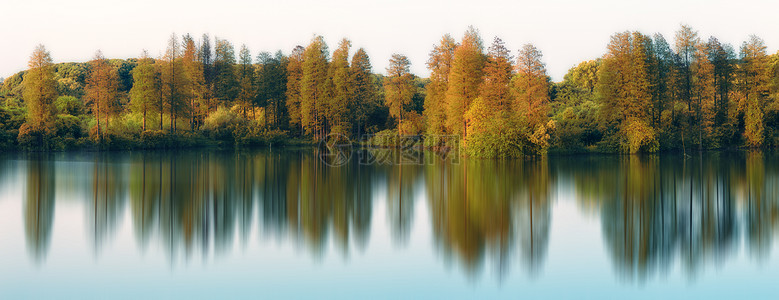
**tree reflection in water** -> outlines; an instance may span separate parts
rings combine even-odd
[[[675,156],[612,156],[556,157],[522,160],[464,160],[456,165],[427,154],[427,164],[385,164],[361,165],[355,160],[341,167],[331,167],[321,162],[312,151],[189,151],[173,153],[85,154],[66,168],[54,168],[61,162],[43,154],[27,157],[24,207],[26,246],[34,261],[45,260],[52,229],[56,194],[84,195],[89,235],[97,252],[113,237],[128,206],[137,246],[146,251],[152,243],[162,245],[171,262],[196,256],[228,255],[234,246],[244,247],[255,233],[263,239],[290,240],[320,258],[330,246],[346,259],[352,252],[365,250],[371,239],[371,224],[377,199],[385,199],[390,238],[395,245],[407,245],[412,234],[416,204],[427,205],[430,216],[431,225],[435,248],[447,265],[459,265],[470,278],[479,275],[486,266],[501,278],[517,266],[532,276],[541,275],[548,251],[554,201],[563,201],[554,192],[562,185],[572,185],[581,213],[599,215],[605,247],[620,278],[642,281],[670,270],[677,261],[690,277],[736,254],[743,233],[748,254],[758,260],[766,260],[779,219],[779,166],[774,155],[755,152],[706,153],[686,158]],[[12,177],[5,172],[0,179]]]

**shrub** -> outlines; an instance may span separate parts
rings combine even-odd
[[[80,100],[75,97],[71,96],[60,96],[55,100],[54,104],[58,114],[66,114],[74,116],[78,116],[84,113],[84,108],[83,104]]]
[[[74,116],[67,114],[61,114],[57,115],[55,123],[56,132],[56,136],[64,138],[70,138],[77,139],[83,137],[83,130],[81,124],[81,120]]]
[[[19,146],[23,149],[33,151],[45,151],[50,149],[49,141],[53,133],[51,129],[45,127],[33,126],[25,122],[19,129],[19,133],[17,138]]]

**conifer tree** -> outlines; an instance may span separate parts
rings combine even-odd
[[[271,121],[276,128],[280,128],[282,120],[286,117],[286,113],[284,109],[284,103],[287,86],[287,69],[288,59],[279,51],[272,57],[270,53],[264,52],[260,53],[257,58],[256,76],[257,88],[257,96],[255,99],[255,105],[265,104],[266,110],[266,118]]]
[[[202,37],[201,45],[198,50],[199,61],[202,68],[203,88],[204,110],[205,114],[208,115],[210,111],[216,108],[215,99],[214,81],[215,79],[214,65],[213,52],[210,40],[210,36],[205,33]]]
[[[608,46],[608,51],[599,70],[598,92],[601,103],[600,117],[602,129],[617,150],[633,152],[657,150],[657,143],[655,131],[651,127],[647,109],[651,102],[651,94],[649,76],[648,56],[651,49],[651,39],[637,32],[624,32],[613,35]]]
[[[493,43],[488,50],[487,59],[484,69],[484,81],[481,87],[480,94],[482,99],[490,111],[495,112],[500,112],[507,111],[510,106],[509,91],[510,84],[513,74],[512,57],[509,50],[505,46],[504,42],[496,36]]]
[[[170,125],[169,130],[174,133],[177,129],[176,121],[180,116],[187,116],[190,112],[189,105],[189,100],[192,92],[191,81],[184,69],[181,56],[181,48],[177,36],[173,33],[168,42],[168,46],[166,50],[161,71],[162,87],[161,91],[165,100],[163,101],[164,109],[160,110],[162,120],[163,111],[167,110],[169,117]]]
[[[196,124],[202,123],[206,109],[204,109],[206,105],[205,101],[206,89],[203,69],[203,65],[198,59],[198,50],[194,40],[188,33],[183,38],[184,51],[182,58],[182,65],[185,75],[188,80],[188,85],[185,94],[188,98],[187,105],[190,112],[190,130],[194,130]]]
[[[27,131],[31,131],[37,133],[39,139],[37,143],[43,147],[45,136],[53,135],[54,125],[54,109],[53,104],[57,96],[55,76],[52,59],[50,54],[43,45],[38,45],[31,56],[28,65],[29,69],[23,79],[23,98],[28,112],[25,124],[20,128],[19,133],[20,138]]]
[[[744,114],[744,137],[746,145],[750,147],[759,147],[763,145],[764,141],[764,134],[765,130],[763,121],[764,115],[764,107],[768,90],[769,77],[768,58],[766,52],[766,47],[764,41],[753,34],[748,41],[744,42],[741,48],[741,66],[739,74],[739,83],[741,92],[742,102],[740,106]]]
[[[541,51],[531,44],[526,44],[518,52],[516,71],[518,75],[512,80],[513,100],[512,106],[514,113],[525,118],[531,128],[545,124],[547,119],[549,98],[549,80],[546,72],[545,65],[542,61],[542,55]]]
[[[301,92],[301,82],[303,74],[303,62],[305,49],[301,46],[296,46],[290,54],[286,69],[287,76],[286,89],[286,100],[285,104],[289,115],[290,128],[294,130],[299,128],[301,135],[305,131],[301,121],[301,101],[302,97]]]
[[[465,118],[465,114],[468,110],[472,101],[478,96],[480,86],[483,80],[483,69],[485,61],[485,56],[483,53],[483,44],[478,32],[475,28],[469,27],[464,36],[461,43],[455,50],[449,75],[446,97],[447,111],[447,131],[453,134],[457,134],[467,139],[467,126]]]
[[[435,45],[429,56],[427,63],[427,68],[431,71],[430,80],[426,87],[427,91],[424,104],[424,113],[428,134],[442,134],[446,133],[446,95],[448,87],[449,77],[455,50],[458,46],[455,40],[449,34],[445,34],[441,39],[438,45]]]
[[[237,103],[241,109],[245,119],[247,116],[247,109],[251,109],[253,111],[255,108],[251,106],[256,98],[256,93],[254,77],[255,73],[252,63],[252,59],[250,51],[246,45],[242,45],[239,55],[238,77],[239,91],[237,97]],[[264,106],[266,104],[261,102],[260,106]]]
[[[403,134],[402,128],[403,126],[403,117],[406,112],[406,106],[410,104],[415,92],[414,78],[410,71],[411,63],[405,55],[397,54],[393,54],[387,69],[387,77],[384,82],[385,96],[385,100],[386,104],[389,109],[390,115],[398,120],[398,132],[399,136]]]
[[[351,46],[351,42],[347,39],[343,39],[333,53],[332,61],[329,66],[330,79],[332,77],[332,96],[330,99],[328,118],[331,124],[331,133],[347,135],[351,133],[352,106],[351,108],[352,98],[350,88],[353,84],[348,61],[349,50]]]
[[[117,72],[107,61],[99,49],[90,63],[90,72],[87,80],[85,101],[97,121],[96,128],[97,137],[102,143],[104,130],[101,127],[107,126],[109,117],[115,111],[117,104],[118,82],[118,77]]]
[[[222,39],[216,38],[215,47],[215,55],[213,71],[214,73],[214,95],[219,105],[232,106],[237,97],[239,90],[239,83],[236,76],[235,65],[236,62],[234,48],[230,42]]]
[[[304,52],[304,57],[302,67],[302,75],[300,83],[301,105],[301,121],[306,133],[314,135],[316,139],[323,137],[326,130],[326,118],[328,93],[327,78],[329,51],[323,37],[317,35],[306,48]]]
[[[730,99],[730,94],[732,90],[733,74],[734,70],[732,62],[735,58],[735,54],[733,48],[729,45],[722,45],[716,37],[711,37],[708,42],[709,59],[713,66],[713,75],[715,91],[714,111],[715,109],[714,124],[715,128],[719,128],[725,124],[728,120]]]
[[[133,111],[141,114],[143,119],[142,126],[144,132],[147,128],[147,114],[154,112],[155,104],[155,99],[158,94],[156,83],[157,79],[157,74],[153,65],[153,60],[148,56],[148,52],[144,50],[138,65],[133,71],[133,85],[130,94],[130,103]]]
[[[370,109],[376,105],[375,101],[377,92],[374,83],[374,79],[372,75],[372,68],[369,57],[364,49],[360,48],[355,53],[352,58],[350,67],[351,81],[352,85],[350,91],[352,98],[352,102],[351,106],[354,111],[354,121],[358,137],[360,136],[368,120],[368,113]]]

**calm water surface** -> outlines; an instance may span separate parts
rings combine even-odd
[[[775,246],[779,217],[779,156],[766,153],[706,153],[685,159],[679,156],[578,156],[528,160],[463,160],[456,164],[428,156],[426,165],[359,164],[355,158],[343,167],[328,167],[308,150],[200,151],[185,152],[17,154],[0,154],[0,298],[368,298],[582,298],[773,298],[779,291],[779,247]]]

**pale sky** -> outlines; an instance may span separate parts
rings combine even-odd
[[[261,51],[275,52],[280,49],[287,55],[295,45],[306,45],[315,33],[324,36],[332,52],[342,37],[352,40],[352,53],[359,47],[364,47],[370,56],[375,72],[384,73],[391,54],[396,52],[407,55],[412,63],[412,72],[423,77],[430,75],[425,65],[429,52],[445,33],[449,33],[458,40],[470,24],[478,28],[486,45],[490,44],[495,36],[501,37],[513,54],[525,43],[532,43],[542,50],[549,73],[555,81],[560,81],[568,69],[582,61],[596,58],[604,54],[610,36],[617,31],[638,30],[646,34],[661,33],[672,43],[674,33],[682,23],[689,24],[705,39],[712,35],[737,47],[752,33],[765,39],[770,54],[776,52],[779,45],[779,4],[775,1],[750,0],[732,1],[710,0],[706,1],[662,0],[647,1],[621,0],[578,1],[572,0],[499,1],[495,0],[447,1],[406,0],[376,1],[338,0],[256,1],[218,0],[214,1],[112,0],[1,0],[0,8],[0,77],[6,77],[24,69],[36,44],[43,43],[51,53],[55,62],[88,61],[99,48],[109,58],[138,57],[144,48],[154,56],[162,52],[171,33],[179,35],[190,33],[198,39],[204,33],[227,39],[236,46],[236,54],[241,44],[246,44],[255,56]]]

